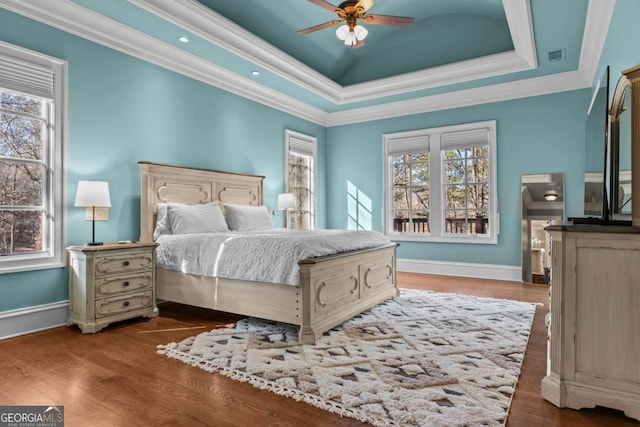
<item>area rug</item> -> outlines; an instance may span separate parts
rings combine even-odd
[[[233,328],[215,330],[159,347],[158,352],[210,372],[218,372],[232,379],[250,383],[256,387],[306,402],[322,409],[379,426],[483,426],[504,425],[519,374],[535,311],[535,304],[503,300],[403,289],[400,296],[382,303],[327,332],[313,345],[299,345],[297,341],[298,327],[290,325],[251,318],[239,321]]]

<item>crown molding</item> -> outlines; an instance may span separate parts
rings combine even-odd
[[[503,0],[503,6],[511,34],[515,50],[530,68],[537,68],[537,54],[536,50],[530,1],[528,0],[521,1]]]
[[[583,41],[579,69],[575,71],[412,99],[330,113],[258,83],[172,45],[168,44],[68,0],[54,0],[25,2],[21,0],[0,0],[1,7],[135,57],[303,119],[327,127],[343,125],[481,104],[566,91],[590,87],[602,52],[616,0],[590,0]],[[377,80],[374,84],[383,86],[382,91],[406,91],[412,84],[411,80],[421,76],[411,73],[398,78],[407,80],[406,87],[392,79]],[[512,61],[514,65],[519,60],[506,53],[491,56],[488,60],[505,65]],[[354,91],[349,96],[355,97],[360,96],[365,84],[344,89]],[[477,73],[486,65],[480,62],[465,61],[467,67],[477,67]],[[193,0],[158,0],[158,3],[173,3],[180,4],[193,3]],[[533,45],[516,36],[512,35],[515,44]],[[528,56],[518,54],[521,67]],[[520,19],[530,19],[530,11],[520,15]],[[518,15],[508,6],[504,6],[510,15]],[[517,0],[526,3],[528,10],[529,0]],[[391,87],[384,87],[386,80]],[[506,4],[512,0],[502,0]],[[133,2],[144,0],[127,0]]]
[[[227,91],[309,121],[322,125],[326,123],[326,112],[292,97],[270,88],[213,63],[100,14],[77,4],[70,0],[52,0],[33,2],[27,2],[19,0],[0,0],[0,6],[6,9],[102,45]]]
[[[579,69],[591,83],[593,82],[595,75],[601,56],[609,29],[611,20],[615,6],[616,0],[590,0],[589,3],[583,36],[583,40],[580,55]]]
[[[333,101],[339,100],[342,87],[305,64],[297,60],[238,25],[215,12],[195,0],[126,0],[130,3],[170,23],[186,30],[209,42],[214,44],[238,56],[270,71],[316,94]]]
[[[342,86],[259,38],[238,25],[194,0],[126,0],[129,2],[159,17],[270,71],[336,104],[341,105],[384,97],[492,76],[515,72],[533,68],[537,65],[530,6],[529,0],[503,0],[505,11],[514,43],[515,51],[428,69],[354,85]]]
[[[436,67],[383,79],[352,85],[345,87],[343,94],[343,99],[347,99],[351,102],[356,101],[361,101],[379,98],[381,94],[395,95],[413,91],[418,89],[426,89],[488,77],[528,70],[530,66],[514,51],[489,55],[484,57]]]
[[[578,71],[572,71],[539,77],[458,91],[400,101],[331,113],[327,117],[327,126],[329,127],[377,120],[476,105],[574,90],[590,87],[590,82],[587,81],[582,73]]]
[[[587,14],[578,70],[562,73],[476,88],[373,106],[353,109],[327,114],[327,126],[329,127],[389,118],[481,104],[580,89],[591,87],[607,36],[616,0],[590,0]],[[502,1],[508,4],[508,0]],[[505,11],[509,8],[505,5]]]

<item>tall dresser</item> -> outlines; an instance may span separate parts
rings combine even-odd
[[[551,276],[550,312],[547,317],[549,334],[547,375],[542,381],[542,396],[556,406],[577,409],[601,406],[622,410],[628,416],[640,420],[640,229],[631,227],[592,225],[556,226],[546,227],[551,236],[552,265]]]
[[[141,316],[151,318],[158,315],[155,298],[155,251],[157,244],[153,243],[142,243],[108,244],[96,246],[72,246],[67,248],[69,256],[69,302],[70,310],[68,324],[77,324],[84,333],[94,333],[114,322]]]

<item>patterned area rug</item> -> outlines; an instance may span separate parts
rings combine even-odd
[[[250,383],[259,388],[300,400],[328,411],[377,425],[426,426],[483,426],[504,425],[522,362],[535,311],[535,304],[503,300],[403,289],[400,297],[382,303],[324,334],[315,345],[298,345],[296,326],[250,318],[239,321],[233,329],[218,329],[160,347],[158,352],[211,372],[218,372],[233,379]]]

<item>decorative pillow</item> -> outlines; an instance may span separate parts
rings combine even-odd
[[[273,229],[274,225],[268,210],[265,206],[246,206],[225,204],[226,219],[230,229],[234,231],[251,231]]]
[[[168,214],[173,234],[211,233],[214,232],[224,232],[229,230],[219,203],[217,201],[208,204],[196,205],[190,205],[174,203],[168,204]]]
[[[167,203],[158,203],[156,211],[156,223],[153,236],[154,241],[158,239],[162,235],[168,234],[172,234],[171,225],[169,220],[168,215]]]

